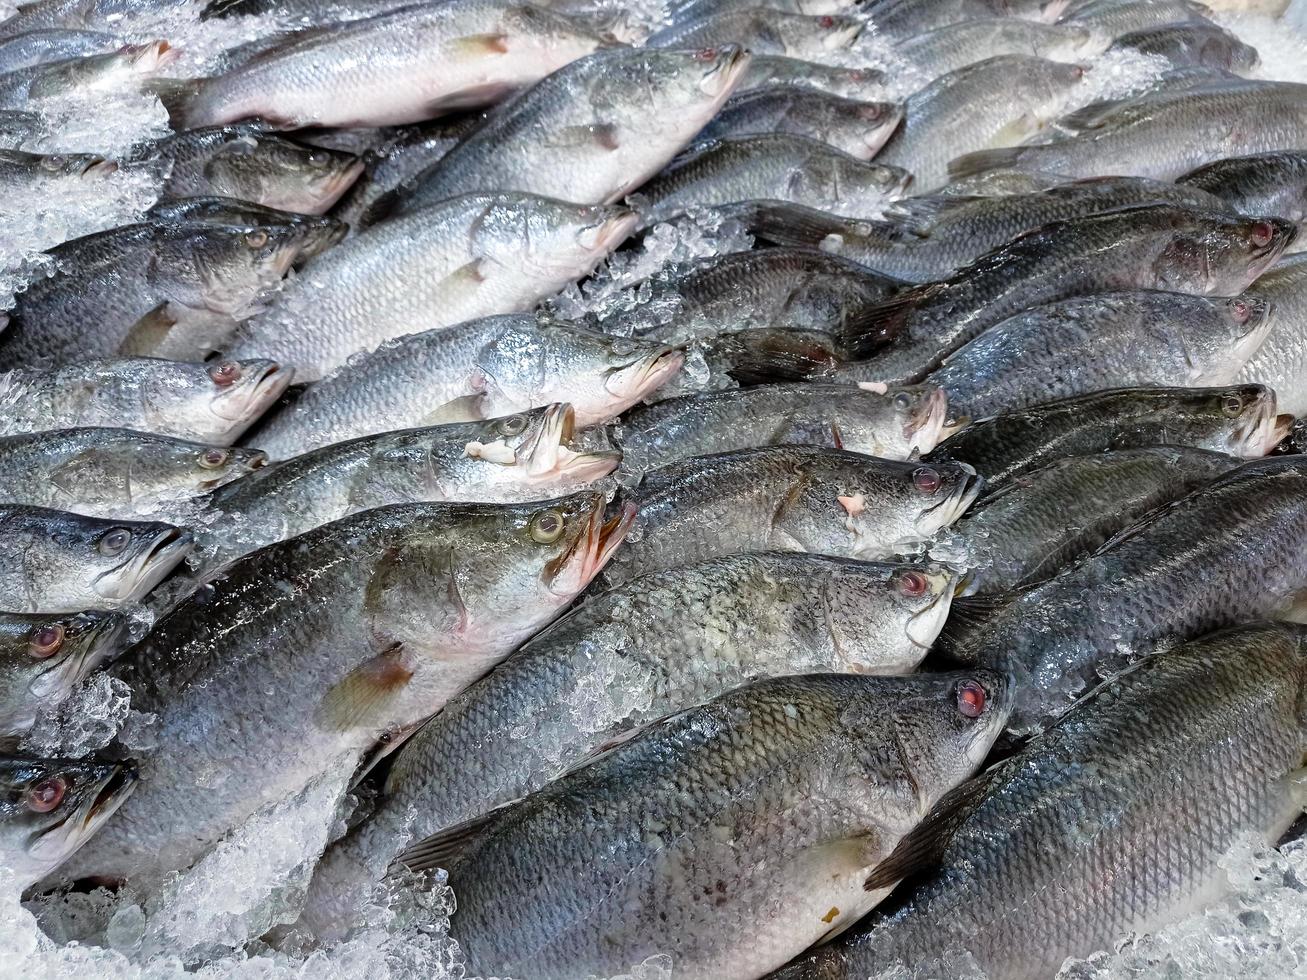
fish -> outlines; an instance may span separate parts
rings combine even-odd
[[[72,29],[105,30],[120,26],[121,22],[152,12],[156,13],[172,8],[182,6],[185,0],[35,0],[24,4],[9,17],[0,23],[0,37],[15,37],[32,31],[56,28]]]
[[[940,529],[956,521],[978,496],[984,481],[966,464],[893,461],[822,447],[785,445],[693,457],[654,471],[628,496],[638,507],[637,532],[605,572],[608,582],[618,584],[645,573],[724,554],[751,551],[790,551],[873,560],[911,553]]]
[[[1302,626],[1260,623],[1227,630],[1158,654],[1107,682],[1023,752],[994,766],[940,802],[899,852],[905,859],[910,845],[929,862],[924,877],[861,925],[774,975],[777,980],[853,980],[905,968],[933,976],[956,976],[959,970],[1015,980],[1050,977],[1064,964],[1197,913],[1232,891],[1224,857],[1243,839],[1269,848],[1301,813],[1304,670]],[[1039,924],[1039,942],[1029,942],[1031,923]]]
[[[273,416],[258,433],[258,444],[275,458],[284,458],[351,438],[392,430],[510,415],[556,402],[570,403],[580,428],[607,421],[652,393],[682,370],[684,351],[658,342],[611,336],[558,323],[542,322],[530,313],[489,317],[390,341],[313,385],[292,405]]]
[[[1156,509],[1190,493],[1240,465],[1244,460],[1227,454],[1179,446],[1158,446],[1060,458],[1011,480],[976,503],[961,520],[945,530],[928,547],[929,557],[966,571],[968,594],[997,594],[1042,581],[1101,547],[1107,540]]]
[[[523,646],[493,672],[467,689],[402,745],[389,773],[376,812],[327,851],[316,869],[298,925],[320,939],[340,939],[357,920],[359,908],[403,846],[532,792],[618,736],[716,697],[759,677],[824,671],[895,675],[912,670],[944,623],[956,581],[955,573],[934,565],[868,563],[810,555],[750,554],[725,556],[644,576],[589,600]]]
[[[1145,205],[1049,223],[993,250],[948,278],[902,291],[863,319],[872,346],[883,347],[856,369],[856,379],[898,383],[920,381],[953,351],[1014,314],[1039,306],[1094,293],[1136,288],[1221,296],[1237,295],[1276,260],[1297,235],[1296,226],[1279,218],[1235,216],[1168,205]]]
[[[411,180],[390,206],[406,212],[465,192],[518,190],[592,205],[620,201],[665,166],[707,124],[730,95],[749,64],[749,54],[737,44],[717,48],[694,51],[618,48],[600,51],[571,63],[492,111],[485,120],[438,161]]]
[[[674,24],[698,19],[706,16],[753,9],[757,7],[756,0],[674,0],[667,8],[667,17]],[[787,13],[814,16],[834,14],[857,13],[861,0],[774,0],[768,9]]]
[[[1037,169],[1085,177],[1106,174],[1142,176],[1171,181],[1201,165],[1225,158],[1307,145],[1307,85],[1275,82],[1220,81],[1172,92],[1157,92],[1090,115],[1073,135],[1050,143],[981,150],[957,157],[949,165],[949,176],[962,177],[993,168]]]
[[[782,56],[753,53],[743,74],[734,91],[738,95],[761,88],[784,85],[808,88],[845,98],[862,101],[886,101],[891,94],[884,71],[873,67],[852,67],[829,65]]]
[[[912,172],[917,194],[940,188],[954,175],[949,162],[969,151],[1013,144],[1062,112],[1084,84],[1086,70],[1082,65],[1020,55],[999,55],[942,75],[905,101],[903,124],[877,155],[878,162]],[[1062,172],[1057,166],[1039,168]]]
[[[94,427],[50,430],[36,433],[0,436],[0,499],[15,504],[64,510],[99,518],[131,518],[145,514],[176,514],[189,500],[244,477],[265,464],[267,455],[257,450],[201,444],[122,428]]]
[[[1132,32],[1118,36],[1108,50],[1128,50],[1163,57],[1178,67],[1193,66],[1207,66],[1220,68],[1241,75],[1249,74],[1261,64],[1257,50],[1217,24],[1198,22],[1166,25]]]
[[[118,171],[118,164],[93,154],[36,154],[13,150],[0,149],[0,209],[13,210],[43,196],[76,193],[83,188],[93,188],[95,183]]]
[[[0,41],[0,75],[26,68],[93,55],[107,54],[122,47],[123,41],[111,34],[96,31],[50,28],[6,37]]]
[[[277,128],[384,126],[414,123],[454,110],[487,105],[606,45],[606,40],[587,25],[544,8],[514,0],[454,0],[450,2],[402,7],[358,20],[320,26],[311,31],[297,34],[227,73],[202,82],[183,114],[185,128],[217,126],[250,118],[262,118]]]
[[[107,520],[39,507],[6,504],[0,506],[0,608],[16,612],[77,612],[91,608],[114,610],[139,603],[185,559],[195,545],[192,533],[170,524],[154,521]]]
[[[1290,257],[1262,276],[1256,283],[1257,292],[1276,308],[1275,326],[1266,340],[1239,372],[1238,380],[1245,381],[1254,377],[1276,390],[1278,402],[1284,411],[1296,415],[1307,414],[1307,255],[1298,254]]]
[[[1222,200],[1239,213],[1272,213],[1301,225],[1307,218],[1307,151],[1280,151],[1225,159],[1202,166],[1176,179],[1177,185],[1196,188],[1211,194]]]
[[[1096,0],[1069,13],[1062,23],[1086,26],[1098,36],[1111,39],[1133,32],[1180,23],[1204,23],[1210,8],[1191,0]]]
[[[52,707],[65,699],[75,687],[115,653],[126,632],[128,621],[124,614],[99,610],[88,610],[66,615],[43,613],[0,613],[0,738],[15,738],[32,729],[40,709]]]
[[[159,619],[142,641],[115,661],[112,673],[131,688],[133,709],[158,716],[149,731],[154,747],[141,762],[142,786],[137,795],[58,876],[64,881],[92,877],[134,881],[147,889],[166,873],[187,868],[227,833],[265,805],[284,800],[327,772],[348,771],[380,738],[423,720],[566,608],[608,560],[631,526],[629,510],[604,521],[604,496],[590,492],[530,505],[410,504],[371,509],[246,555],[220,569],[206,584]],[[265,656],[269,637],[278,637],[278,656]],[[198,731],[204,731],[205,752],[194,751]]]
[[[327,212],[363,172],[363,164],[355,155],[302,145],[248,123],[194,129],[167,137],[137,150],[136,159],[157,162],[164,175],[162,194],[169,199],[213,196],[233,198],[285,211],[317,215]]]
[[[698,142],[670,164],[663,172],[642,186],[630,200],[639,212],[644,226],[673,218],[689,210],[760,199],[784,201],[856,216],[875,216],[904,194],[913,176],[901,168],[858,159],[816,139],[785,133],[775,133]]]
[[[91,838],[137,788],[138,773],[131,762],[102,762],[92,758],[78,760],[46,759],[24,756],[0,755],[0,864],[6,884],[16,894],[50,874]]]
[[[822,446],[902,461],[930,451],[942,437],[947,406],[941,390],[926,386],[875,392],[854,386],[801,382],[763,385],[669,398],[629,410],[612,428],[612,440],[623,452],[623,471],[641,473],[691,457],[771,445],[797,444]]]
[[[1161,386],[1190,387],[1230,385],[1272,332],[1276,321],[1274,303],[1258,295],[1214,298],[1156,291],[1128,291],[1079,297],[1032,309],[993,326],[949,356],[926,380],[946,393],[949,406],[946,424],[957,424],[962,417],[981,418],[1058,399],[1114,388]]]
[[[673,49],[701,49],[738,43],[751,52],[816,61],[826,60],[831,54],[850,48],[862,34],[865,25],[859,18],[842,15],[813,15],[756,6],[699,17],[671,25],[652,34],[645,43],[650,47]]]
[[[177,59],[177,51],[165,40],[155,40],[146,43],[127,45],[113,52],[23,68],[0,75],[0,108],[23,110],[46,99],[134,89],[142,92],[147,83]]]
[[[1264,456],[1286,435],[1293,416],[1277,414],[1276,392],[1264,385],[1245,383],[1217,388],[1130,388],[1105,391],[1054,401],[972,422],[922,457],[927,462],[964,461],[975,467],[984,477],[991,493],[1029,472],[1063,457],[1150,446],[1187,446],[1247,458]]]
[[[898,127],[902,119],[902,108],[894,103],[881,101],[869,102],[857,101],[794,85],[777,85],[756,88],[742,94],[734,95],[701,133],[699,139],[720,139],[769,133],[786,133],[816,139],[859,159],[866,160],[873,158]]]
[[[584,206],[518,193],[469,194],[384,222],[345,242],[313,262],[291,281],[265,312],[251,319],[225,348],[227,356],[238,358],[262,357],[294,365],[298,382],[315,382],[344,364],[351,355],[375,349],[383,342],[405,334],[452,325],[488,315],[524,311],[594,269],[632,230],[637,219],[629,209],[617,206]]]
[[[10,327],[0,339],[6,366],[62,366],[88,356],[141,355],[198,360],[227,341],[239,319],[255,311],[281,280],[299,254],[299,241],[307,232],[286,224],[245,227],[145,222],[80,237],[49,250],[54,274],[32,280],[19,295]]]
[[[144,219],[167,224],[194,224],[244,228],[251,232],[264,225],[287,225],[294,233],[295,263],[299,264],[322,253],[342,241],[350,228],[336,217],[284,211],[241,200],[223,197],[200,196],[159,201],[146,212]]]
[[[582,451],[575,446],[575,413],[567,404],[557,404],[497,419],[401,430],[344,441],[299,455],[213,489],[199,503],[206,513],[219,518],[202,544],[225,560],[372,507],[427,501],[510,503],[543,500],[586,488],[614,470],[621,460],[620,453],[607,450]]]
[[[877,0],[867,8],[867,13],[878,34],[895,43],[956,23],[1000,16],[1042,21],[1048,23],[1057,21],[1068,4],[1068,0],[1022,0],[1015,2],[1000,0]]]
[[[450,864],[449,881],[460,897],[450,931],[467,955],[469,970],[487,975],[529,972],[540,979],[627,973],[654,954],[670,954],[686,977],[758,978],[827,934],[838,932],[883,898],[889,889],[865,885],[894,846],[942,795],[980,765],[1006,715],[1011,693],[1002,675],[981,672],[885,678],[822,674],[760,680],[662,721],[525,799],[494,812],[461,833],[471,840],[449,861],[452,832],[407,849],[400,860],[414,870]],[[530,902],[505,903],[505,894],[530,896]]]
[[[906,39],[897,46],[897,54],[905,64],[928,82],[946,74],[997,56],[1017,55],[1063,62],[1075,62],[1101,53],[1104,45],[1088,27],[1071,23],[1046,23],[1014,17],[1000,16],[952,23]]]

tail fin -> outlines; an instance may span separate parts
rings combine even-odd
[[[939,283],[928,283],[908,288],[888,299],[868,307],[854,315],[842,327],[838,339],[850,360],[865,360],[894,341],[906,332],[909,319],[919,306],[935,296],[944,286]]]
[[[819,246],[830,236],[847,234],[853,224],[862,224],[805,206],[780,201],[761,200],[743,202],[720,209],[725,216],[740,221],[755,238],[777,245],[788,246]]]
[[[189,128],[188,119],[192,104],[200,92],[205,79],[201,78],[187,79],[165,78],[153,78],[143,83],[142,88],[147,92],[159,98],[169,117],[169,122],[173,129],[179,132]]]
[[[1003,169],[1020,169],[1021,155],[1029,148],[1017,146],[982,150],[966,154],[951,161],[948,166],[949,177],[954,180],[964,179],[994,170]]]

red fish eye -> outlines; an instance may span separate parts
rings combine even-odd
[[[228,450],[217,447],[213,447],[204,451],[201,457],[200,462],[201,467],[207,469],[215,469],[222,466],[228,461],[229,455]]]
[[[240,364],[234,361],[223,361],[209,368],[208,374],[214,382],[221,387],[228,386],[241,379],[242,372]]]
[[[899,578],[898,587],[900,593],[906,597],[913,598],[923,596],[929,590],[929,582],[925,575],[915,571],[907,571]]]
[[[697,51],[694,56],[696,60],[703,62],[710,62],[715,60],[718,56],[718,52],[716,48],[708,47]]]
[[[63,777],[55,776],[43,780],[37,783],[27,791],[26,799],[29,809],[39,813],[47,813],[59,806],[65,796],[67,788],[67,782]]]
[[[940,474],[934,469],[927,467],[921,467],[913,472],[912,477],[914,485],[917,489],[926,494],[933,494],[940,488],[942,481]]]
[[[49,624],[38,629],[32,636],[29,643],[29,653],[33,656],[39,658],[49,657],[59,650],[63,643],[65,636],[65,631],[63,626],[59,624]]]
[[[1238,323],[1243,324],[1247,323],[1251,316],[1251,308],[1248,304],[1241,300],[1236,300],[1232,305],[1232,310],[1235,318]]]
[[[1274,228],[1270,222],[1264,221],[1258,221],[1252,225],[1249,234],[1250,242],[1256,247],[1264,247],[1270,244],[1274,237]]]
[[[819,23],[822,28],[829,29],[835,25],[835,21],[833,17],[829,15],[825,15],[820,18]]]
[[[968,680],[960,683],[957,688],[957,702],[959,712],[965,717],[971,719],[978,718],[984,711],[987,699],[984,687],[975,681]]]

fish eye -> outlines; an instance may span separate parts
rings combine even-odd
[[[915,598],[925,595],[929,589],[929,579],[923,574],[916,571],[906,571],[898,578],[897,587],[901,595],[910,598]]]
[[[51,155],[42,158],[40,166],[44,169],[52,172],[60,170],[66,165],[66,158],[60,155]]]
[[[131,532],[125,528],[113,528],[104,534],[98,542],[97,549],[101,554],[107,557],[113,557],[122,553],[130,543],[132,538]]]
[[[268,233],[262,229],[246,233],[245,240],[248,246],[253,249],[259,249],[266,245],[269,239]]]
[[[983,712],[986,705],[987,697],[984,687],[974,680],[964,680],[958,684],[956,691],[957,704],[959,712],[968,719],[978,718]]]
[[[531,518],[529,529],[532,539],[539,543],[550,544],[558,540],[562,535],[564,528],[564,522],[563,515],[556,510],[548,510],[536,514]]]
[[[65,797],[68,787],[68,782],[63,776],[54,776],[42,780],[29,788],[26,794],[26,802],[29,809],[38,813],[47,813],[56,809]]]
[[[908,393],[904,392],[900,392],[893,397],[892,403],[895,408],[901,411],[906,411],[911,407],[912,399]]]
[[[230,455],[230,451],[219,447],[213,447],[204,451],[200,457],[199,464],[202,468],[209,469],[216,469],[221,467],[228,462]]]
[[[717,49],[712,47],[707,47],[697,50],[693,56],[697,61],[704,62],[710,62],[715,60],[718,55]]]
[[[507,436],[514,436],[524,431],[527,425],[527,420],[524,416],[518,415],[514,415],[501,420],[498,426],[500,433]]]
[[[66,634],[63,626],[56,623],[42,626],[33,633],[29,642],[29,653],[36,658],[43,659],[52,655],[58,651],[63,644]]]
[[[1252,245],[1259,248],[1264,247],[1270,244],[1274,237],[1274,228],[1270,222],[1264,221],[1258,221],[1253,224],[1249,232],[1249,239]]]
[[[921,492],[928,495],[936,493],[942,484],[942,479],[938,471],[929,467],[922,467],[915,470],[912,475],[913,484]]]
[[[1243,408],[1243,401],[1241,397],[1237,395],[1232,394],[1225,396],[1222,400],[1222,410],[1225,415],[1232,418],[1239,416]]]
[[[824,15],[819,20],[819,26],[824,29],[831,29],[835,24],[835,19],[829,15]]]
[[[1240,324],[1246,324],[1251,317],[1252,313],[1251,305],[1242,300],[1236,300],[1232,303],[1231,307],[1235,320]]]
[[[242,372],[240,364],[234,361],[223,361],[209,368],[208,373],[212,380],[218,385],[224,387],[233,384],[241,378]]]
[[[329,162],[330,158],[329,154],[321,150],[316,150],[309,153],[308,158],[308,162],[312,165],[318,167],[325,167]]]

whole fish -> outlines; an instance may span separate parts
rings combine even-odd
[[[896,53],[907,66],[928,81],[990,58],[1007,55],[1017,55],[1063,62],[1072,62],[1101,53],[1103,45],[1088,27],[1074,24],[1052,24],[1012,17],[1003,16],[963,21],[943,26],[906,39],[896,47]]]
[[[1084,81],[1085,70],[1081,65],[1019,55],[1002,55],[972,64],[939,77],[909,98],[904,105],[904,123],[878,154],[878,162],[905,169],[914,175],[914,188],[921,194],[947,183],[950,177],[949,161],[969,151],[1016,143],[1040,124],[1061,114]],[[1040,168],[1062,172],[1057,166]]]
[[[491,317],[393,340],[311,386],[294,404],[275,415],[258,433],[258,442],[275,458],[283,458],[358,436],[431,424],[500,417],[557,402],[569,402],[581,428],[608,420],[638,402],[678,373],[684,361],[684,352],[659,343],[590,332],[559,324],[542,323],[529,313]]]
[[[645,576],[587,602],[528,643],[491,673],[454,699],[403,746],[390,771],[376,812],[326,853],[311,884],[300,923],[320,938],[338,938],[354,923],[361,903],[408,840],[421,839],[532,792],[622,734],[709,700],[757,678],[815,672],[893,674],[911,671],[943,624],[957,576],[931,565],[888,565],[804,555],[755,554],[729,556]]]
[[[511,503],[546,499],[587,487],[614,470],[622,457],[613,451],[579,451],[573,448],[575,416],[569,405],[557,404],[504,418],[390,432],[340,442],[292,458],[215,489],[201,502],[209,512],[229,518],[215,523],[204,542],[225,559],[304,532],[368,508],[401,503],[452,501]]]
[[[176,198],[214,196],[234,198],[282,210],[307,214],[325,214],[361,174],[364,165],[353,155],[302,145],[249,124],[193,129],[150,144],[138,152],[138,158],[158,161],[164,173],[163,196]]]
[[[1206,165],[1177,178],[1177,185],[1192,187],[1215,195],[1241,214],[1262,213],[1275,214],[1300,224],[1307,219],[1307,151],[1281,151],[1220,160]]]
[[[606,44],[603,38],[587,25],[543,8],[513,0],[450,0],[402,7],[359,20],[329,25],[296,35],[225,74],[203,82],[184,115],[186,128],[220,125],[257,116],[281,130],[312,126],[385,126],[417,122],[456,109],[492,104],[513,90],[528,85]]]
[[[979,258],[947,279],[906,289],[866,316],[854,330],[869,328],[868,343],[879,347],[887,334],[893,341],[858,367],[857,380],[919,381],[959,347],[1011,316],[1034,307],[1100,292],[1136,288],[1221,296],[1237,295],[1273,263],[1297,235],[1296,226],[1279,218],[1250,218],[1168,205],[1148,205],[1048,223]]]
[[[1016,674],[1019,693],[1011,724],[1020,733],[1062,709],[1098,677],[1111,673],[1163,640],[1188,639],[1217,628],[1282,613],[1307,583],[1307,563],[1299,557],[1307,529],[1307,459],[1301,456],[1279,456],[1249,462],[1117,535],[1098,552],[1043,583],[999,601],[991,615],[958,620],[956,631],[942,643],[946,661],[968,664],[979,663]],[[1255,568],[1243,564],[1242,556],[1258,554]],[[1087,595],[1093,614],[1085,616]]]
[[[690,49],[739,44],[751,52],[819,61],[829,58],[831,54],[848,48],[861,36],[864,26],[862,21],[852,16],[793,13],[768,7],[753,6],[704,16],[674,24],[651,35],[646,42],[650,47]]]
[[[62,366],[89,356],[106,357],[121,354],[141,354],[197,360],[229,339],[239,319],[253,313],[281,280],[299,254],[299,241],[308,233],[293,225],[271,224],[254,228],[146,222],[88,235],[49,249],[54,267],[53,275],[34,279],[19,296],[10,327],[0,339],[6,366]]]
[[[746,50],[730,43],[722,48],[693,51],[620,48],[598,52],[568,65],[495,110],[444,157],[417,176],[399,197],[398,206],[406,211],[473,190],[516,190],[586,203],[619,201],[664,167],[716,113],[730,95],[750,61]]]
[[[15,895],[50,874],[89,839],[117,811],[137,786],[137,771],[132,763],[107,763],[91,759],[73,760],[45,759],[10,755],[0,756],[0,787],[0,877]]]
[[[1260,58],[1256,50],[1219,25],[1201,22],[1173,24],[1136,31],[1118,36],[1108,50],[1130,50],[1163,57],[1176,66],[1203,66],[1216,67],[1242,75],[1248,74],[1259,66]]]
[[[324,252],[344,239],[349,226],[335,217],[284,211],[233,198],[202,196],[159,201],[146,212],[145,219],[156,222],[187,224],[205,224],[226,227],[242,227],[251,232],[264,225],[288,225],[296,234],[297,264]]]
[[[941,437],[947,407],[942,392],[932,387],[904,388],[880,393],[853,386],[801,382],[758,386],[670,398],[630,410],[612,428],[612,439],[623,451],[623,470],[637,474],[691,457],[771,445],[794,444],[818,445],[892,459],[908,459],[931,450]]]
[[[0,498],[10,503],[72,511],[94,517],[116,518],[171,511],[193,498],[248,475],[268,460],[262,451],[202,444],[120,428],[72,428],[0,437]]]
[[[162,617],[143,641],[117,661],[113,672],[130,686],[134,710],[158,715],[149,733],[155,747],[142,762],[143,793],[111,821],[61,877],[153,878],[188,866],[220,838],[264,805],[280,802],[329,770],[349,770],[383,735],[411,726],[428,716],[563,610],[603,566],[630,526],[629,511],[604,523],[602,494],[587,493],[542,503],[522,505],[416,504],[376,508],[255,552],[226,566],[202,588]],[[271,635],[284,644],[275,658],[265,654]],[[202,730],[206,749],[195,752],[195,739]]]
[[[86,677],[114,654],[127,626],[127,617],[117,613],[91,610],[63,616],[45,613],[0,613],[0,738],[20,735],[32,728],[39,710],[59,704]]]
[[[816,139],[859,159],[868,160],[875,156],[902,121],[902,109],[894,103],[855,101],[797,85],[777,85],[758,88],[733,96],[699,136],[705,139],[720,139],[769,133],[785,133]]]
[[[879,864],[943,794],[976,770],[1001,727],[1012,697],[1004,677],[982,671],[897,678],[809,675],[758,681],[665,720],[540,791],[489,816],[452,862],[443,838],[408,849],[401,859],[411,867],[451,864],[450,882],[460,897],[450,932],[467,954],[469,969],[488,975],[529,974],[542,980],[627,973],[655,954],[670,954],[686,978],[751,978],[761,976],[829,933],[839,931],[881,900],[890,889],[866,886]],[[505,902],[505,895],[524,896],[523,903]]]
[[[176,60],[177,52],[166,41],[158,40],[143,44],[127,45],[114,52],[37,65],[0,74],[0,108],[24,110],[32,103],[46,99],[135,89],[142,90],[148,81]]]
[[[890,91],[884,72],[873,67],[849,67],[829,65],[776,55],[755,54],[751,57],[742,77],[735,89],[737,95],[760,88],[784,85],[810,88],[845,98],[863,101],[885,101]]]
[[[949,176],[962,177],[993,168],[1037,169],[1077,176],[1108,174],[1145,176],[1170,181],[1203,164],[1224,158],[1307,146],[1307,85],[1278,82],[1231,81],[1211,83],[1174,92],[1160,92],[1123,103],[1113,110],[1092,115],[1069,137],[1046,144],[982,150],[959,157],[949,165]]]
[[[0,211],[11,212],[51,195],[65,195],[88,191],[94,192],[95,183],[118,171],[118,164],[93,154],[36,154],[13,150],[0,149]]]
[[[297,381],[313,382],[341,366],[350,356],[407,333],[448,326],[487,315],[522,311],[588,273],[628,235],[637,220],[631,211],[617,206],[583,206],[518,193],[465,195],[388,221],[348,240],[308,266],[281,292],[268,310],[245,325],[226,351],[235,358],[268,357],[295,366]]]
[[[194,546],[191,533],[166,523],[100,519],[37,507],[0,505],[0,608],[13,611],[40,612],[75,612],[90,608],[118,608],[139,602],[180,564]]]
[[[149,358],[87,358],[56,368],[17,368],[0,375],[0,402],[5,408],[0,420],[0,433],[8,435],[68,428],[118,425],[163,436],[229,446],[286,391],[292,374],[270,361],[220,361],[213,363],[190,363]]]
[[[952,463],[928,464],[887,460],[828,448],[787,445],[690,458],[652,472],[631,496],[638,502],[638,532],[606,572],[610,582],[621,583],[637,575],[719,555],[751,551],[789,551],[878,560],[914,551],[940,529],[956,521],[978,495],[984,482],[970,465]]]
[[[1078,297],[1027,311],[994,326],[952,354],[926,380],[946,393],[949,407],[948,422],[954,424],[963,417],[980,418],[1057,399],[1113,388],[1160,386],[1215,386],[1231,384],[1273,331],[1274,303],[1252,295],[1226,299],[1153,291],[1134,291]],[[1269,377],[1265,381],[1279,390]]]
[[[1020,754],[1000,763],[944,799],[905,845],[933,858],[926,877],[855,929],[775,975],[777,980],[859,980],[904,968],[932,976],[954,976],[961,961],[967,974],[1019,980],[1051,977],[1068,958],[1080,958],[1197,913],[1232,890],[1223,858],[1248,834],[1269,848],[1302,812],[1300,771],[1305,744],[1301,709],[1307,672],[1302,627],[1285,624],[1260,624],[1224,631],[1157,655],[1111,681]],[[1030,942],[1032,923],[1038,923],[1039,942]]]
[[[1236,467],[1243,461],[1230,455],[1177,446],[1121,450],[1060,459],[1019,476],[978,501],[961,520],[943,531],[928,549],[931,557],[967,571],[968,589],[974,593],[998,593],[1046,579],[1080,558],[1096,550],[1111,537],[1155,509],[1188,494]]]
[[[1273,388],[1284,411],[1296,414],[1307,414],[1307,255],[1294,255],[1258,280],[1256,286],[1258,294],[1274,305],[1276,325],[1264,343],[1240,371],[1239,380],[1255,379]]]
[[[111,34],[94,31],[71,29],[41,29],[7,37],[0,41],[0,74],[45,64],[112,52],[122,47],[122,41]]]
[[[891,202],[902,196],[913,177],[902,169],[859,159],[817,140],[792,134],[778,133],[708,141],[696,144],[641,188],[631,199],[645,225],[668,220],[692,208],[704,208],[752,200],[778,200],[860,216],[877,216]]]

